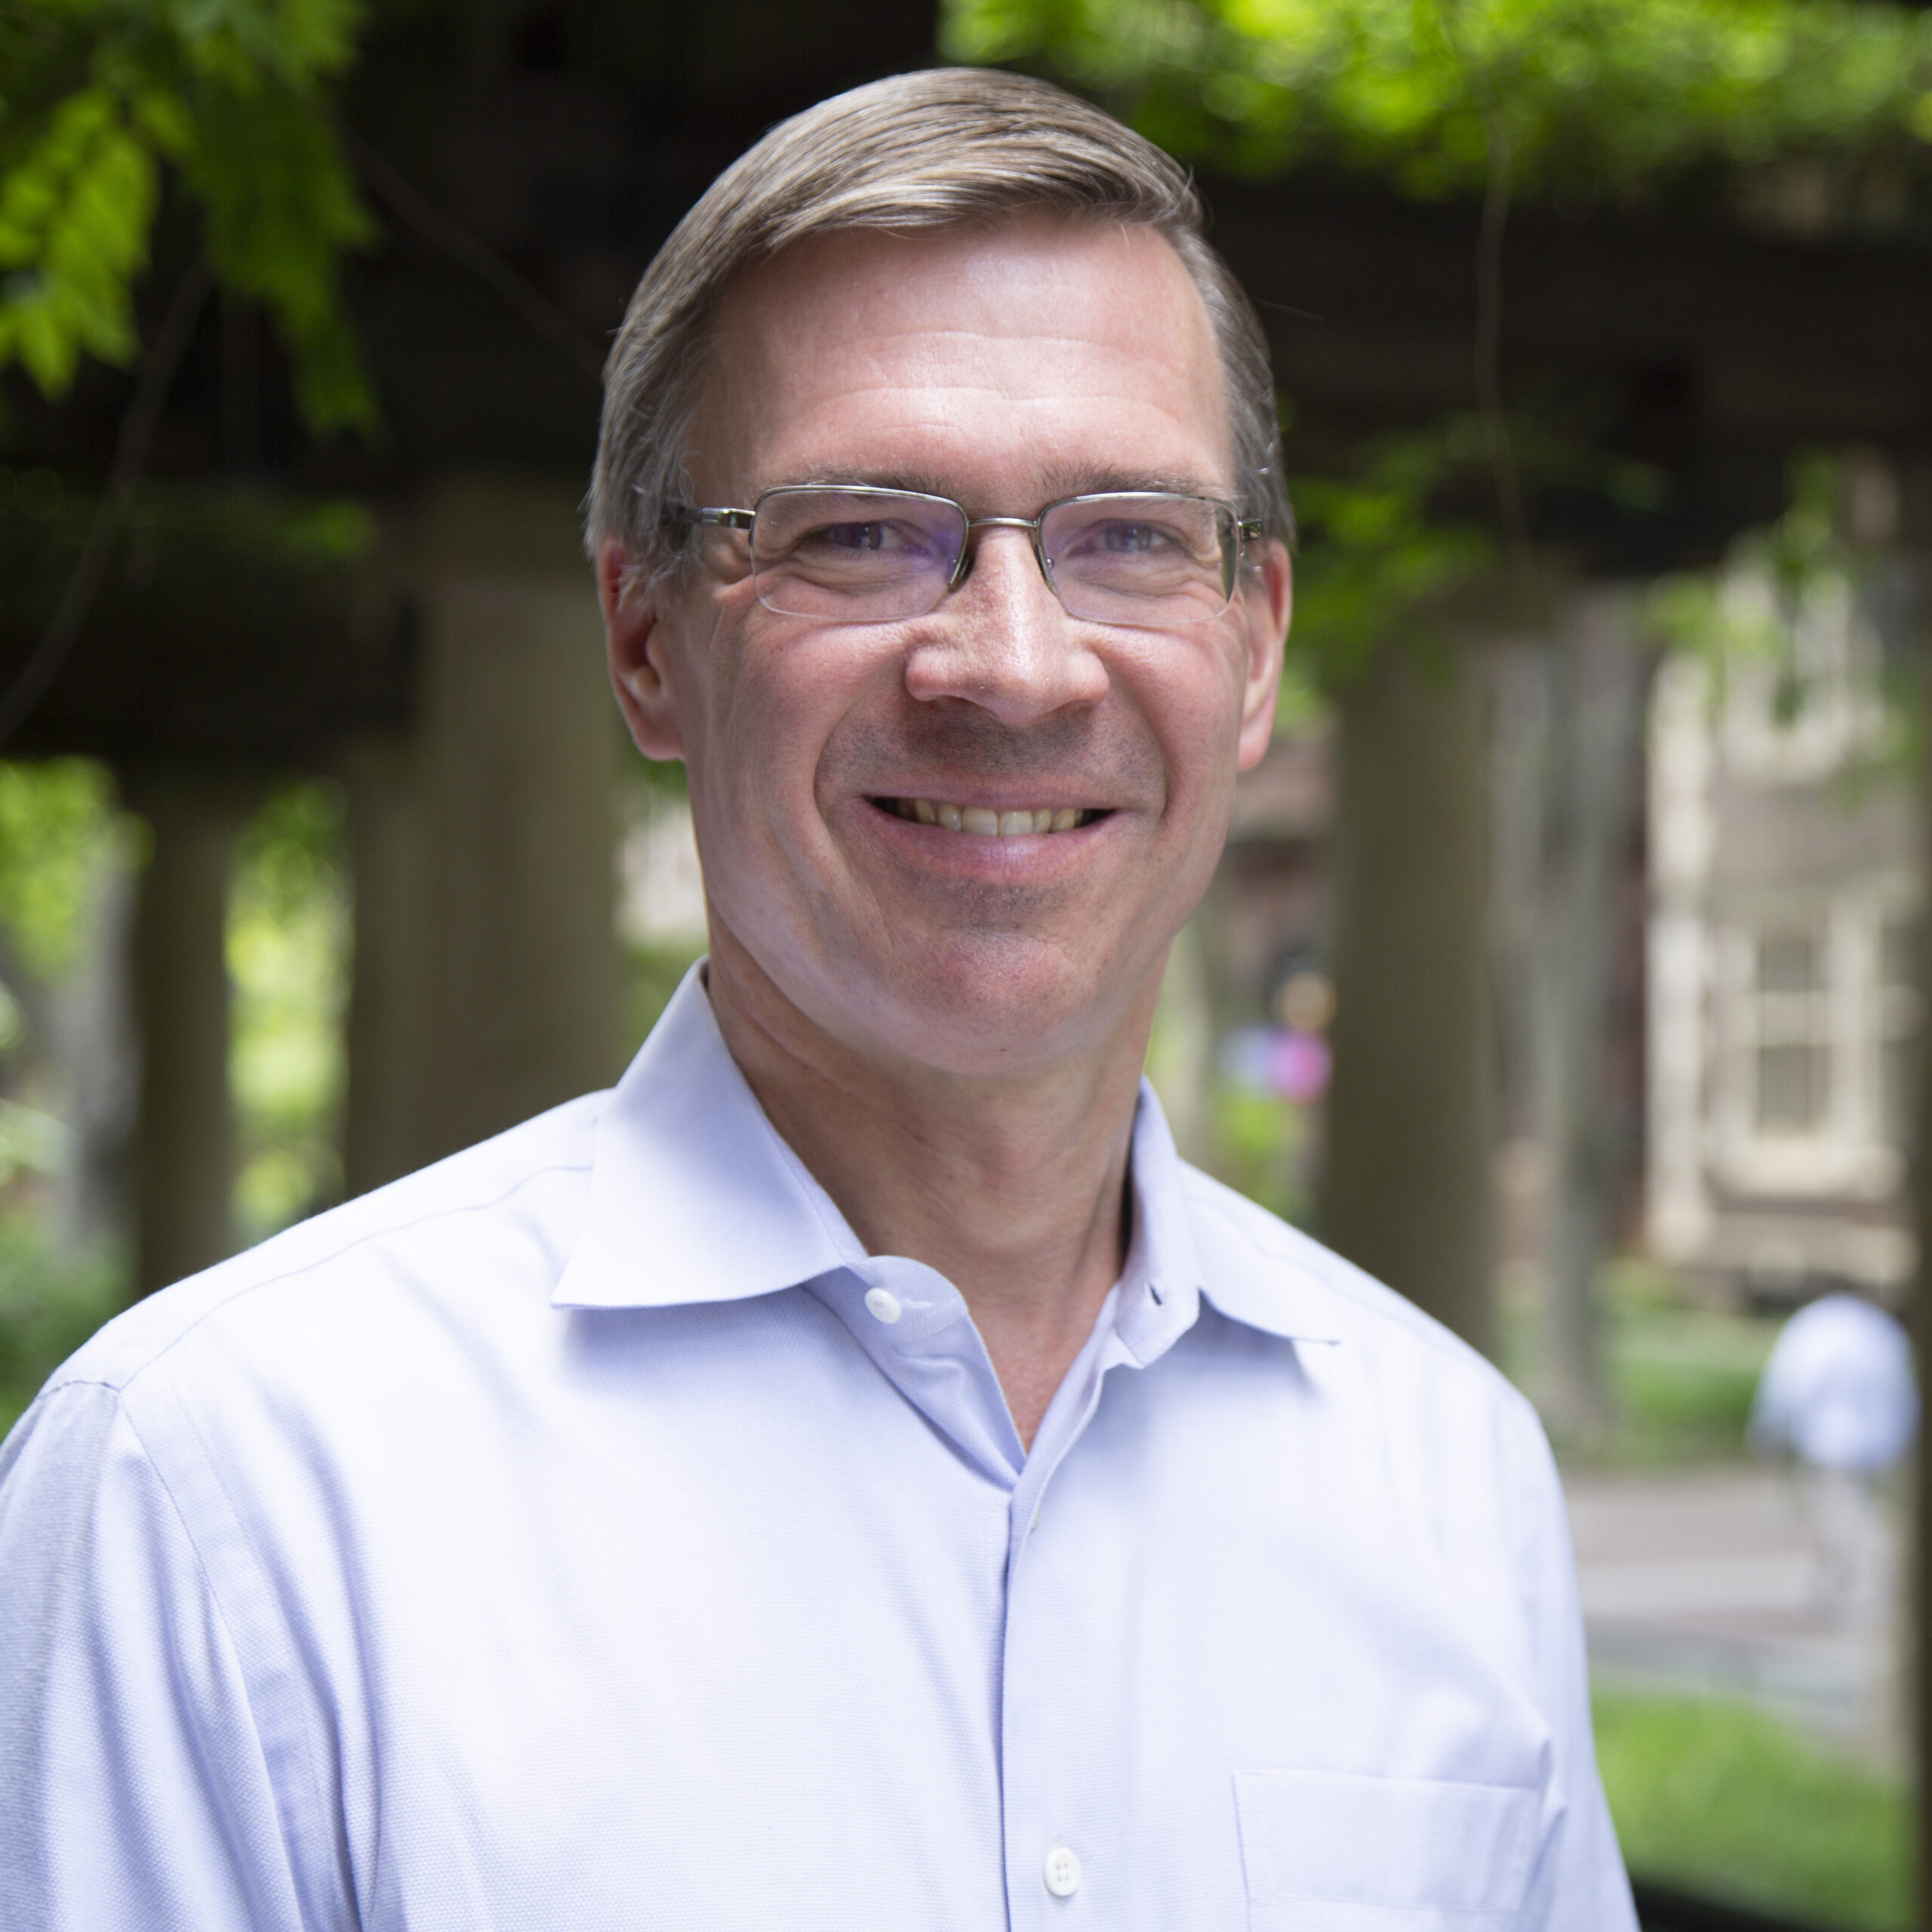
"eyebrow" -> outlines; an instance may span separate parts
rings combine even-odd
[[[1086,494],[1152,491],[1203,497],[1232,501],[1234,492],[1194,472],[1160,472],[1103,466],[1095,467],[1051,466],[1041,476],[1039,506]],[[953,484],[937,471],[875,469],[861,467],[815,467],[790,473],[767,483],[764,488],[810,485],[900,490],[961,501]],[[978,512],[970,502],[965,506],[974,513],[1014,514],[1013,506]]]

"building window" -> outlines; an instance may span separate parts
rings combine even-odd
[[[1901,1150],[1909,1149],[1914,1140],[1918,1101],[1920,1055],[1918,1044],[1922,1011],[1922,928],[1916,918],[1905,917],[1888,920],[1883,927],[1879,950],[1877,1011],[1882,1132],[1887,1142]]]
[[[1757,1134],[1768,1138],[1817,1134],[1824,1126],[1829,1095],[1830,1053],[1824,946],[1814,928],[1790,928],[1764,931],[1758,937],[1755,961],[1755,1120]]]

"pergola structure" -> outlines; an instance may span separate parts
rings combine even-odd
[[[349,786],[358,911],[346,1165],[352,1187],[368,1185],[609,1075],[617,1035],[606,865],[608,777],[622,747],[609,718],[575,513],[595,439],[597,359],[651,250],[709,177],[771,119],[845,83],[931,57],[929,5],[825,0],[813,10],[755,9],[727,38],[663,9],[498,8],[434,36],[420,23],[372,47],[352,104],[355,149],[388,238],[354,272],[353,295],[387,421],[373,445],[308,446],[296,432],[286,378],[251,313],[211,311],[177,383],[152,465],[158,480],[360,494],[379,512],[380,542],[355,568],[303,562],[215,520],[152,518],[126,543],[76,649],[10,749],[103,758],[155,831],[137,951],[155,1065],[143,1105],[143,1281],[152,1285],[208,1258],[226,1238],[218,897],[229,839],[263,780],[290,769],[335,771]],[[1932,246],[1903,203],[1879,227],[1832,213],[1801,173],[1758,198],[1783,221],[1515,211],[1501,260],[1500,368],[1506,401],[1581,459],[1529,477],[1534,533],[1571,580],[1640,576],[1714,559],[1737,530],[1777,513],[1794,450],[1855,445],[1884,452],[1900,485],[1897,540],[1923,543],[1932,518]],[[1474,411],[1479,210],[1461,201],[1423,205],[1346,179],[1305,174],[1279,183],[1209,181],[1217,240],[1261,306],[1292,415],[1290,472],[1337,473],[1373,438]],[[85,480],[104,469],[127,383],[96,368],[75,399],[49,411],[15,378],[15,459]],[[63,545],[18,507],[0,525],[12,595],[0,605],[0,680],[25,660],[66,565]],[[1472,838],[1471,761],[1435,760],[1465,796],[1403,814],[1402,841]],[[1437,704],[1383,733],[1478,731],[1478,708]],[[1418,1038],[1454,1040],[1481,986],[1467,974]],[[1472,860],[1448,848],[1407,875],[1446,878]],[[1605,485],[1592,466],[1646,477],[1638,497]],[[1429,1078],[1410,1052],[1401,1067],[1413,1111]],[[1465,481],[1459,512],[1488,515],[1487,491]],[[1471,957],[1469,915],[1438,949]],[[1390,771],[1430,782],[1389,736]],[[1444,1069],[1439,1114],[1467,1079]]]
[[[931,59],[931,0],[766,0],[724,12],[587,1],[580,6],[493,5],[379,35],[358,81],[352,116],[385,241],[352,275],[387,428],[374,445],[306,447],[295,431],[285,375],[251,314],[211,309],[177,386],[152,465],[158,477],[361,494],[378,512],[376,550],[353,568],[275,560],[210,528],[131,543],[50,694],[6,750],[105,759],[154,834],[136,929],[136,978],[147,1045],[139,1128],[142,1284],[172,1279],[223,1249],[230,1161],[221,921],[228,854],[243,813],[276,774],[326,770],[347,786],[357,906],[346,1168],[359,1190],[611,1077],[619,1038],[610,860],[611,784],[622,745],[605,686],[598,620],[576,520],[597,427],[595,361],[651,250],[711,176],[772,119],[848,84]],[[1874,226],[1796,189],[1755,225],[1712,214],[1515,213],[1503,254],[1500,372],[1506,398],[1592,451],[1646,466],[1660,485],[1639,508],[1573,475],[1533,492],[1532,523],[1574,577],[1604,579],[1712,561],[1738,530],[1777,513],[1794,451],[1855,445],[1882,452],[1899,484],[1894,541],[1932,546],[1932,228],[1907,207]],[[1218,242],[1260,305],[1293,410],[1290,473],[1335,469],[1367,438],[1474,410],[1478,210],[1462,202],[1420,205],[1358,182],[1306,174],[1277,184],[1208,180]],[[57,411],[9,377],[14,464],[48,464],[84,485],[103,472],[128,384],[97,368]],[[61,544],[17,509],[0,518],[0,549],[14,594],[0,601],[0,688],[26,658],[66,563]],[[1411,865],[1428,866],[1429,841],[1468,836],[1466,795],[1408,817]],[[1472,707],[1426,722],[1398,695],[1378,727],[1399,763],[1403,731],[1480,729]],[[1479,1030],[1475,974],[1447,990],[1431,1036]],[[1443,909],[1444,955],[1470,954],[1472,912]]]

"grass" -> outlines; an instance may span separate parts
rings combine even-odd
[[[1777,1321],[1713,1309],[1619,1305],[1612,1300],[1608,1324],[1608,1362],[1612,1392],[1620,1417],[1619,1448],[1623,1460],[1657,1463],[1706,1461],[1746,1454],[1746,1428],[1758,1379],[1778,1331]]]
[[[1599,1765],[1628,1867],[1635,1873],[1706,1896],[1846,1932],[1903,1932],[1913,1923],[1908,1795],[1903,1784],[1841,1759],[1769,1715],[1730,1700],[1598,1691],[1594,1700]]]
[[[1605,1268],[1598,1290],[1605,1373],[1614,1419],[1607,1433],[1587,1441],[1564,1440],[1558,1444],[1566,1462],[1637,1468],[1658,1468],[1735,1460],[1746,1455],[1746,1428],[1758,1379],[1781,1324],[1780,1318],[1691,1303],[1668,1274],[1637,1260],[1623,1260]],[[1506,1291],[1500,1300],[1501,1364],[1513,1380],[1534,1395],[1538,1387],[1540,1310],[1534,1297]]]

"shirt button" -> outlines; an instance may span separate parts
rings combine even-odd
[[[1049,1851],[1045,1861],[1043,1875],[1048,1890],[1057,1897],[1067,1897],[1078,1890],[1082,1873],[1079,1860],[1072,1849],[1057,1845]]]
[[[895,1296],[883,1287],[874,1287],[867,1291],[864,1298],[865,1306],[872,1316],[883,1324],[890,1325],[899,1321],[903,1312],[902,1305]]]

